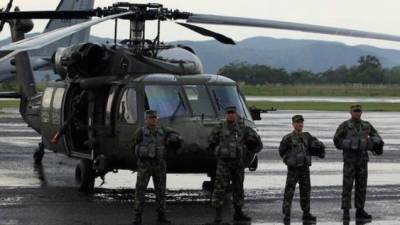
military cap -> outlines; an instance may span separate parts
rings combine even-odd
[[[350,109],[352,112],[355,111],[362,111],[362,106],[358,104],[353,104],[355,105],[351,105]]]
[[[229,106],[225,108],[225,112],[227,113],[232,112],[236,113],[236,106]]]
[[[153,116],[157,117],[157,111],[153,110],[146,110],[145,112],[146,118],[153,117],[155,117]]]
[[[294,115],[292,118],[292,122],[303,122],[304,120],[303,116],[301,115]]]

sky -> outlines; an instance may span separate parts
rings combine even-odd
[[[150,2],[160,3],[169,8],[197,13],[256,18],[330,26],[391,34],[400,36],[400,0],[384,0],[376,1],[354,0],[245,0],[154,0]],[[377,40],[340,37],[328,35],[310,34],[299,32],[268,29],[196,24],[228,36],[237,41],[256,36],[265,36],[277,38],[306,39],[336,41],[351,45],[366,44],[384,48],[400,49],[400,42],[381,41]],[[162,27],[161,39],[165,41],[188,40],[208,40],[207,36],[203,37],[172,22],[163,22]],[[21,10],[54,10],[58,4],[59,0],[14,0],[14,5],[20,6]],[[109,21],[92,27],[91,34],[103,37],[113,37],[113,22]],[[121,22],[118,37],[123,38],[128,37],[128,26],[127,22]],[[119,1],[107,0],[95,0],[95,7],[102,7],[108,6]],[[146,26],[147,37],[154,38],[155,23],[151,23]],[[46,20],[36,20],[34,31],[41,32],[46,24]],[[0,40],[9,36],[8,27],[7,26],[0,35]],[[9,0],[0,0],[0,7],[4,7]],[[148,3],[148,1],[137,0],[136,3]]]

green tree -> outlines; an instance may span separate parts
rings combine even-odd
[[[367,56],[363,56],[358,60],[359,66],[358,64],[357,71],[353,74],[356,82],[360,83],[371,84],[383,83],[384,79],[384,72],[381,65],[380,61],[377,57],[369,55],[365,55]]]
[[[371,55],[367,55],[365,56],[361,56],[358,61],[358,67],[359,71],[361,71],[372,68],[382,69],[382,67],[380,61],[377,57]]]

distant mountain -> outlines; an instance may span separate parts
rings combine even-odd
[[[238,61],[245,61],[251,64],[265,64],[279,68],[283,68],[289,71],[298,70],[310,70],[314,72],[318,72],[344,65],[350,66],[356,64],[360,56],[371,55],[378,57],[384,67],[391,67],[400,65],[400,50],[384,49],[363,45],[355,46],[350,46],[337,42],[305,40],[278,39],[266,37],[254,37],[238,42],[236,46],[228,46],[219,44],[215,41],[203,41],[199,42],[187,41],[181,41],[179,43],[191,46],[202,60],[205,71],[213,73],[217,72],[219,68],[231,62]]]
[[[389,68],[395,66],[400,65],[400,50],[384,49],[365,45],[351,46],[338,42],[334,42],[310,40],[277,39],[268,37],[253,37],[239,42],[234,46],[221,44],[213,40],[207,41],[182,41],[172,42],[191,46],[202,61],[204,69],[206,73],[216,73],[218,69],[229,63],[236,61],[248,62],[252,64],[265,64],[279,68],[283,68],[289,71],[300,70],[310,70],[314,72],[324,71],[330,68],[336,68],[342,65],[350,66],[356,64],[360,56],[371,55],[378,57],[384,67]],[[103,43],[107,42],[112,43],[114,39],[102,38],[92,36],[91,40],[95,42]]]
[[[379,58],[383,66],[389,68],[395,66],[400,65],[400,50],[384,49],[365,45],[353,46],[349,46],[342,43],[325,41],[307,40],[277,39],[268,37],[254,37],[238,42],[236,46],[224,45],[213,40],[207,41],[180,41],[174,42],[192,47],[203,62],[203,66],[206,73],[216,73],[218,69],[229,63],[236,61],[248,62],[252,64],[265,64],[279,68],[283,68],[289,71],[300,70],[310,70],[314,72],[318,72],[344,65],[350,66],[356,64],[360,56],[368,55],[373,55]],[[89,41],[101,43],[113,43],[113,39],[91,36]],[[9,40],[0,41],[0,46],[9,42]]]

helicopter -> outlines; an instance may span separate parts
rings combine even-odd
[[[78,32],[66,38],[60,40],[38,50],[29,52],[31,64],[34,71],[47,70],[52,69],[51,60],[50,61],[51,56],[58,47],[67,46],[83,42],[87,42],[89,39],[90,28]],[[80,1],[72,0],[61,0],[58,4],[55,10],[77,10],[93,8],[94,0],[78,0]],[[9,61],[6,61],[0,64],[0,81],[15,79],[15,74],[14,59],[10,59]],[[44,29],[43,32],[47,32],[58,28],[67,26],[82,22],[82,20],[49,20]],[[4,10],[6,12],[10,11],[14,0],[10,0],[7,6]],[[4,20],[0,25],[0,32],[1,32],[5,22]]]
[[[221,34],[192,24],[193,23],[271,28],[356,37],[400,41],[399,36],[332,27],[259,19],[198,14],[169,9],[157,3],[141,4],[120,2],[105,8],[76,11],[54,11],[6,12],[0,13],[0,20],[61,19],[87,19],[93,17],[99,18],[25,39],[23,38],[24,29],[14,27],[13,38],[15,42],[0,48],[3,54],[0,62],[15,56],[17,68],[17,80],[21,86],[21,91],[12,95],[21,99],[20,112],[25,122],[40,135],[42,140],[34,154],[35,163],[41,163],[45,148],[80,160],[74,173],[81,192],[93,192],[95,177],[103,177],[106,173],[121,169],[136,170],[137,157],[130,148],[130,142],[136,129],[144,124],[144,112],[149,109],[158,111],[159,121],[162,125],[167,126],[180,133],[184,141],[183,146],[178,149],[169,150],[166,157],[168,173],[206,173],[212,180],[203,183],[203,188],[210,187],[215,176],[216,158],[208,149],[207,138],[211,131],[224,117],[224,109],[228,106],[236,106],[238,115],[246,125],[256,130],[254,120],[261,119],[259,110],[250,110],[244,96],[236,82],[224,76],[203,73],[202,64],[190,46],[164,44],[160,39],[160,26],[163,21],[187,21],[178,24],[202,35],[211,37],[224,44],[236,44],[231,38]],[[107,20],[115,20],[114,44],[82,43],[59,49],[54,53],[52,59],[54,70],[62,78],[48,83],[43,93],[38,93],[34,84],[28,58],[22,54],[28,51],[40,48],[67,36]],[[130,21],[130,38],[117,43],[118,19]],[[152,39],[146,38],[146,21],[157,20],[157,35]],[[257,169],[257,154],[248,152],[244,160],[245,166],[253,171]],[[0,95],[0,97],[10,97],[10,95]]]

